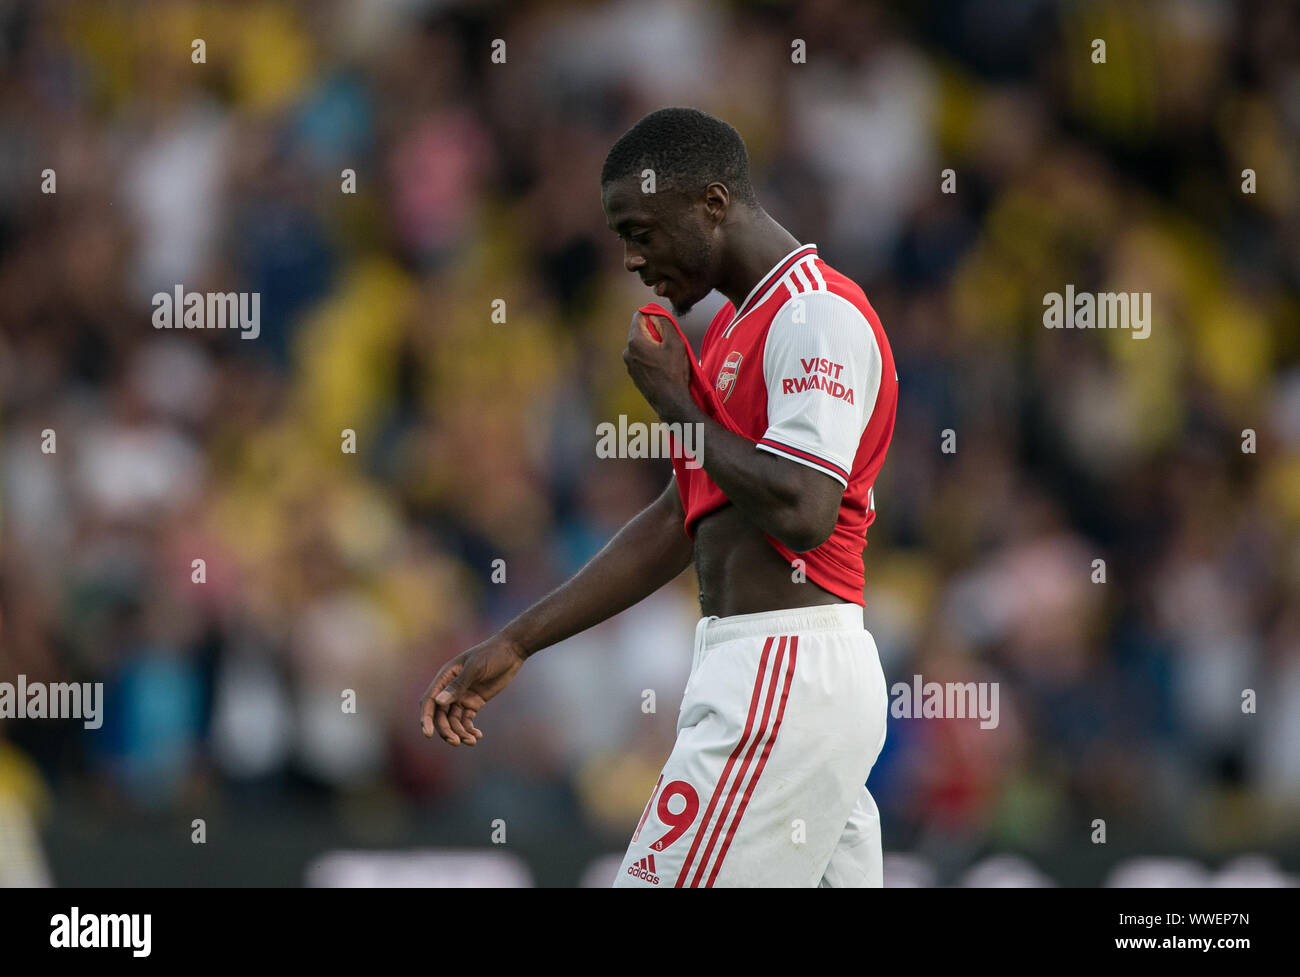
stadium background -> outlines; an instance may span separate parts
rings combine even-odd
[[[620,360],[630,312],[647,298],[602,219],[597,178],[606,148],[644,112],[690,104],[728,119],[747,139],[760,198],[773,216],[863,285],[888,331],[901,375],[899,416],[867,551],[866,614],[889,678],[1000,682],[1001,725],[895,719],[870,785],[882,808],[889,884],[1282,881],[1300,865],[1300,17],[1289,2],[916,3],[896,10],[848,2],[758,3],[100,2],[0,3],[0,381],[3,532],[0,680],[104,681],[105,724],[0,719],[0,884],[292,885],[371,881],[607,882],[671,743],[697,609],[691,574],[600,628],[540,654],[482,715],[483,744],[456,751],[418,735],[416,701],[437,668],[565,578],[665,484],[668,462],[597,459],[595,425],[623,414],[651,421]],[[1153,293],[1152,334],[1044,330],[1041,298],[1067,284]],[[175,288],[261,292],[261,336],[151,328],[149,295]],[[439,861],[445,851],[485,853],[487,861]],[[39,192],[44,168],[57,171],[57,194]],[[1242,714],[1245,688],[1257,690],[1258,714]],[[356,431],[357,454],[340,451],[342,429]],[[1107,41],[1106,64],[1090,61],[1094,37]],[[942,169],[955,170],[956,194],[940,193]],[[206,584],[191,583],[192,559],[206,560]],[[355,169],[357,193],[341,193],[342,169]],[[807,64],[791,63],[793,39],[807,42]],[[343,688],[358,694],[356,715],[341,712]],[[696,338],[717,304],[690,316]]]

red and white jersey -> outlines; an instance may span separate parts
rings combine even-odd
[[[802,560],[809,580],[847,601],[863,605],[865,532],[875,518],[873,485],[885,459],[895,423],[898,379],[890,347],[878,318],[859,285],[821,261],[813,244],[797,247],[765,275],[737,310],[729,301],[714,317],[703,339],[697,367],[713,388],[705,399],[693,384],[692,395],[701,408],[729,429],[755,442],[757,448],[818,470],[845,486],[836,525],[829,539],[814,550],[796,554],[768,534],[767,539],[786,561]],[[685,530],[693,539],[696,522],[729,501],[703,467],[689,469],[676,451],[672,462],[685,513]]]

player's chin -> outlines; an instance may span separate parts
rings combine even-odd
[[[686,295],[679,294],[675,295],[666,295],[665,297],[669,299],[669,306],[675,317],[680,318],[688,313],[703,296],[691,293]]]

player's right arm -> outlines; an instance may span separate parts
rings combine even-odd
[[[663,493],[625,526],[570,579],[505,626],[500,632],[445,663],[421,699],[421,728],[428,739],[436,733],[450,745],[473,745],[482,735],[473,722],[481,706],[507,686],[529,656],[601,622],[636,603],[679,575],[692,560],[693,542],[684,530],[684,514],[677,485],[673,478]]]

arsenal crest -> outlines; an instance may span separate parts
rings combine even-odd
[[[728,400],[734,388],[739,366],[743,357],[739,351],[732,351],[727,357],[720,371],[716,381],[716,390],[724,403]]]

